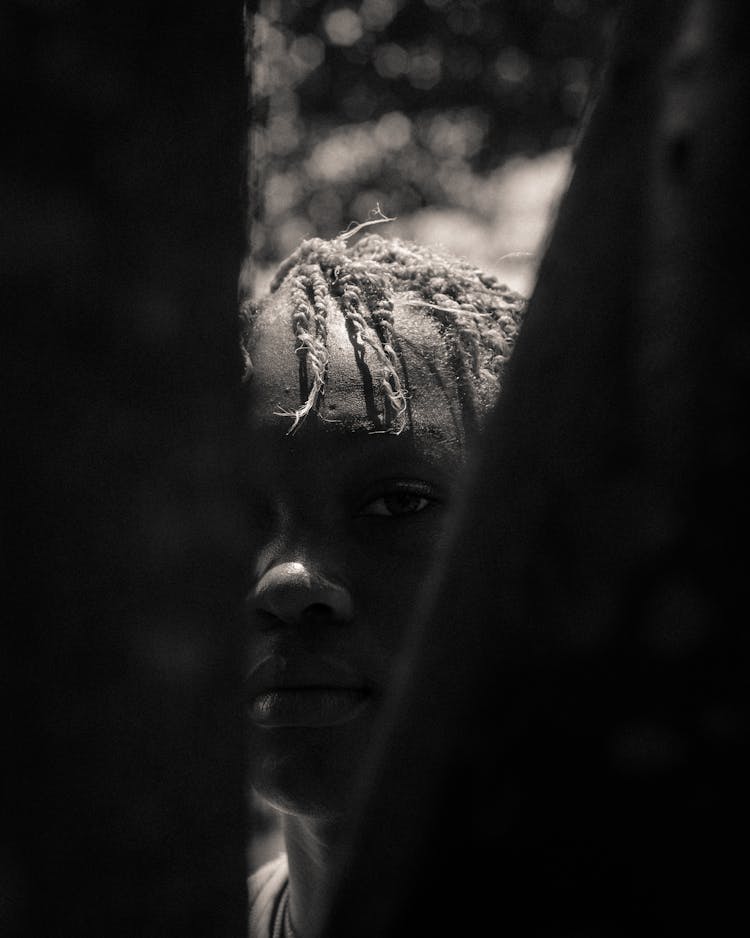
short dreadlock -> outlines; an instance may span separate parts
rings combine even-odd
[[[515,342],[526,304],[522,296],[464,260],[415,243],[368,234],[353,244],[348,241],[359,228],[330,240],[314,238],[305,241],[280,265],[270,285],[271,294],[288,282],[291,296],[290,322],[297,342],[295,350],[306,370],[308,394],[298,409],[286,415],[292,417],[291,434],[317,408],[326,388],[329,363],[327,336],[328,317],[343,314],[356,352],[363,361],[368,350],[372,358],[370,370],[383,399],[382,428],[398,434],[406,425],[408,389],[403,386],[397,339],[399,310],[420,308],[438,324],[455,361],[463,408],[474,420],[496,399],[503,369]],[[247,381],[252,373],[251,348],[252,323],[260,307],[251,299],[241,305],[241,341]]]

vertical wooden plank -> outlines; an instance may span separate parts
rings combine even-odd
[[[741,481],[747,472],[748,343],[737,223],[747,216],[746,153],[748,82],[741,55],[746,37],[739,3],[628,2],[605,82],[577,153],[575,173],[549,245],[499,409],[473,476],[456,538],[416,623],[406,678],[393,699],[391,718],[367,776],[360,814],[330,898],[321,904],[320,933],[332,937],[511,932],[529,935],[665,934],[692,927],[723,928],[741,903],[740,876],[730,846],[747,836],[747,773],[739,759],[748,742],[747,633],[733,609],[743,608],[745,503]]]
[[[10,83],[2,178],[8,228],[3,273],[9,479],[5,492],[6,639],[10,646],[4,714],[12,744],[0,871],[4,935],[239,936],[246,929],[244,764],[239,700],[243,531],[237,491],[240,362],[236,334],[236,280],[243,249],[242,138],[246,95],[243,68],[241,3],[108,3],[62,2],[5,4],[3,68]]]

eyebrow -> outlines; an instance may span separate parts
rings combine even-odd
[[[312,413],[301,423],[295,432],[291,433],[292,417],[277,412],[284,406],[280,401],[275,407],[266,402],[267,409],[250,408],[246,415],[246,428],[259,441],[264,438],[277,438],[279,434],[285,435],[287,441],[293,448],[296,441],[306,437],[311,430],[329,443],[349,441],[372,451],[379,445],[373,441],[382,441],[381,446],[391,451],[408,449],[426,445],[431,452],[431,458],[440,458],[440,449],[444,448],[454,456],[465,451],[470,431],[462,424],[459,428],[455,420],[444,423],[430,419],[430,414],[424,414],[424,419],[411,422],[399,433],[386,429],[376,429],[364,413],[341,418]]]
[[[361,438],[371,438],[400,439],[407,440],[427,436],[446,443],[461,444],[458,435],[445,436],[445,428],[435,424],[421,424],[416,427],[406,427],[400,433],[389,429],[375,430],[362,425],[348,426],[342,422],[327,420],[320,420],[319,427],[324,433],[339,436],[349,435]]]

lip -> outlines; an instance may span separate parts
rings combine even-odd
[[[275,652],[263,660],[251,672],[248,683],[249,716],[258,727],[322,727],[338,725],[355,719],[367,705],[372,696],[372,691],[358,673],[343,661],[327,656],[288,657]]]

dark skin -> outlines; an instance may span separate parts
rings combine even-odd
[[[255,326],[249,410],[252,474],[250,509],[254,548],[248,604],[250,643],[247,667],[252,777],[254,788],[281,812],[289,864],[291,917],[298,935],[304,936],[305,913],[325,883],[331,850],[335,848],[352,795],[422,587],[447,536],[447,525],[465,455],[457,385],[439,328],[416,309],[397,310],[400,353],[408,375],[410,423],[400,435],[387,432],[373,420],[373,405],[383,410],[377,391],[377,363],[366,353],[365,362],[375,385],[373,394],[342,316],[330,318],[328,344],[331,358],[327,388],[319,414],[312,414],[289,436],[290,418],[277,414],[299,406],[300,371],[291,328],[288,297],[282,290],[264,307]]]

